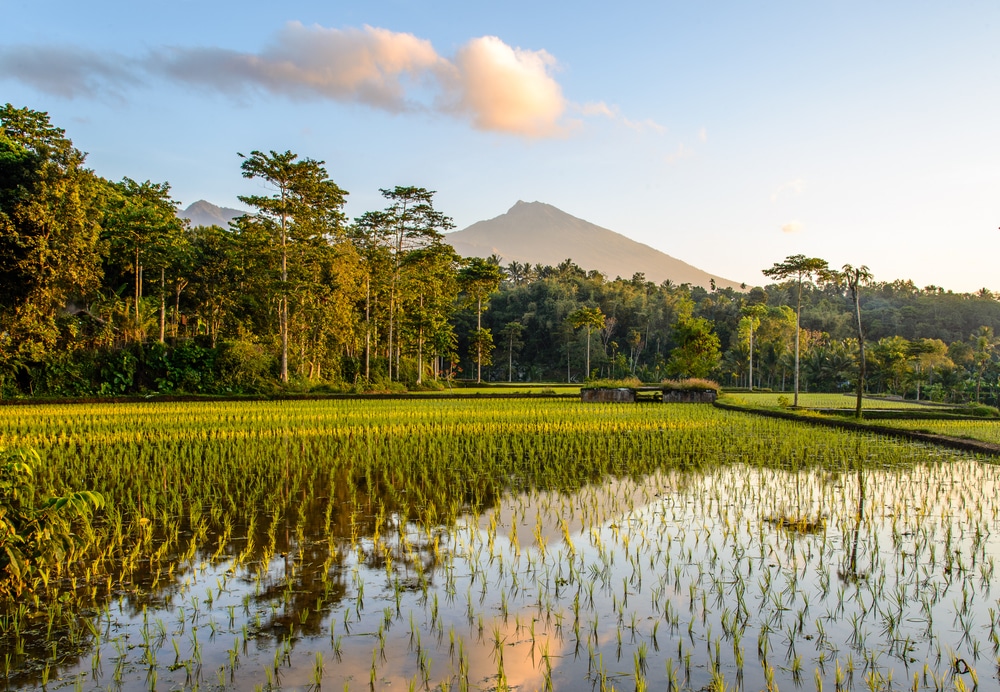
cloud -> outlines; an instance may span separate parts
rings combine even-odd
[[[562,120],[568,105],[560,86],[550,73],[557,67],[556,59],[544,50],[535,51],[512,48],[493,35],[471,40],[459,49],[454,60],[453,81],[448,85],[456,109],[470,116],[475,128],[513,133],[531,137],[541,137],[566,134],[566,123]]]
[[[198,85],[231,94],[238,94],[254,89],[301,99],[329,99],[345,102],[357,102],[393,112],[412,109],[417,106],[407,99],[406,81],[421,79],[446,65],[428,41],[406,34],[366,26],[362,29],[330,29],[293,22],[280,30],[271,44],[257,55],[218,48],[169,48],[154,52],[146,62],[147,68],[181,82]]]
[[[122,97],[122,88],[139,84],[141,80],[120,56],[102,54],[81,48],[34,46],[18,46],[0,47],[0,75],[27,84],[40,91],[65,98],[104,96]]]
[[[640,132],[652,131],[661,134],[668,129],[650,118],[639,121],[630,120],[622,115],[616,106],[610,106],[602,101],[581,104],[581,105],[574,104],[573,109],[587,117],[603,117],[621,124],[630,129]]]
[[[584,115],[589,116],[598,116],[605,117],[609,119],[615,119],[619,117],[617,110],[607,105],[604,101],[599,102],[585,103],[578,106],[578,110]]]
[[[793,220],[781,226],[781,231],[787,234],[796,233],[802,230],[803,224],[797,220]]]
[[[673,163],[682,159],[688,158],[694,155],[693,150],[681,142],[673,152],[665,156],[665,161],[668,163]]]
[[[706,143],[708,140],[708,135],[706,127],[701,127],[698,132],[698,140],[703,143]]]
[[[795,179],[781,184],[773,191],[770,198],[772,202],[776,202],[782,197],[790,195],[800,195],[806,185],[802,179]]]
[[[157,77],[242,99],[260,93],[301,100],[324,100],[360,104],[387,112],[432,111],[468,120],[476,129],[535,138],[564,136],[581,126],[579,117],[607,117],[639,131],[665,129],[651,120],[632,122],[602,101],[580,105],[567,101],[555,76],[560,65],[548,51],[514,48],[493,35],[475,38],[462,45],[451,59],[441,56],[429,41],[410,34],[371,27],[336,29],[290,21],[257,53],[217,47],[161,47],[140,58],[95,53],[84,49],[37,46],[0,48],[0,75],[66,98],[90,97],[102,93],[120,95],[124,90]]]

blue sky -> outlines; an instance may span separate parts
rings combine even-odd
[[[239,206],[236,195],[256,193],[255,183],[240,178],[238,152],[275,149],[326,161],[329,176],[349,192],[348,216],[384,206],[377,189],[410,184],[437,190],[436,205],[461,227],[502,214],[518,200],[541,201],[641,241],[724,278],[763,284],[761,270],[795,252],[822,257],[832,264],[867,264],[879,280],[907,279],[959,291],[1000,288],[1000,2],[619,2],[355,2],[184,0],[161,3],[109,0],[0,0],[0,100],[47,112],[88,155],[88,164],[105,178],[167,181],[183,206],[202,198],[223,206]]]

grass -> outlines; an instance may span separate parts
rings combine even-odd
[[[854,394],[819,393],[799,393],[799,406],[803,408],[830,409],[843,409],[854,410],[856,403],[856,398]],[[756,406],[778,407],[785,399],[790,406],[792,399],[792,393],[766,392],[742,392],[726,395],[727,399],[743,402],[749,405]],[[895,399],[865,397],[862,401],[862,409],[915,409],[924,410],[928,408],[941,408],[947,410],[947,405],[938,407],[931,404]]]

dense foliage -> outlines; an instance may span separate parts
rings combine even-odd
[[[793,389],[798,352],[801,391],[849,391],[858,383],[866,393],[997,403],[1000,303],[992,293],[955,294],[931,285],[922,289],[907,281],[875,282],[867,272],[828,272],[822,259],[791,257],[769,270],[778,283],[742,291],[648,282],[643,275],[612,279],[567,260],[554,267],[457,256],[445,240],[453,221],[434,207],[433,191],[408,185],[381,190],[387,205],[350,221],[342,213],[347,193],[331,180],[322,162],[288,153],[252,151],[233,172],[254,180],[259,193],[240,198],[253,210],[228,227],[191,227],[178,219],[168,183],[105,180],[84,166],[85,157],[45,113],[6,106],[0,109],[0,396],[83,396],[146,393],[231,393],[322,387],[376,389],[428,386],[443,378],[532,381],[635,377],[647,382],[672,377],[710,377],[729,387]]]

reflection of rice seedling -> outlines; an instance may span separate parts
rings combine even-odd
[[[784,529],[792,532],[805,534],[814,533],[821,533],[825,531],[827,527],[827,521],[826,517],[812,517],[802,516],[782,515],[780,516],[769,516],[764,520],[779,528]]]
[[[404,681],[416,687],[475,689],[477,684],[525,689],[574,688],[589,676],[593,687],[654,686],[647,670],[666,670],[667,687],[697,689],[733,679],[745,690],[791,686],[808,668],[834,663],[837,689],[853,689],[851,647],[862,650],[867,680],[907,679],[906,662],[928,650],[924,687],[951,687],[948,648],[969,662],[983,654],[982,636],[1000,651],[1000,619],[988,594],[1000,537],[1000,471],[976,461],[879,438],[812,429],[701,407],[632,410],[555,401],[210,403],[24,408],[20,420],[0,408],[0,444],[35,444],[52,464],[39,473],[39,488],[57,495],[75,478],[93,478],[110,506],[81,549],[37,586],[37,599],[0,606],[0,661],[11,689],[38,687],[46,664],[51,680],[99,670],[106,657],[123,687],[220,685],[218,665],[202,674],[196,659],[224,661],[225,687],[284,686]],[[773,634],[788,644],[788,660],[774,667]],[[760,668],[745,666],[745,645],[757,639]],[[936,622],[953,626],[959,642],[943,639]],[[410,643],[414,652],[403,661],[386,654]],[[320,648],[338,660],[317,673]]]

